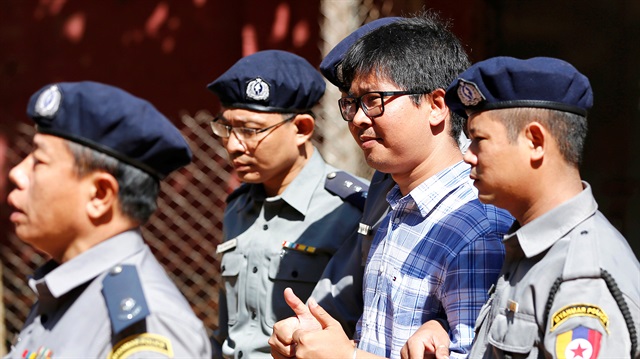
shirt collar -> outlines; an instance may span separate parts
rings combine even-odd
[[[464,183],[468,183],[464,179],[469,177],[470,166],[462,161],[443,170],[428,179],[416,187],[406,196],[402,197],[398,184],[387,194],[387,199],[393,209],[402,201],[408,201],[413,200],[418,209],[423,217],[426,217],[445,197],[458,188]]]
[[[306,215],[313,195],[320,182],[324,178],[325,170],[324,161],[315,147],[312,156],[295,178],[287,187],[283,193],[279,196],[271,197],[266,200],[273,201],[281,199],[301,214]]]
[[[53,261],[48,262],[36,271],[34,277],[29,280],[29,285],[39,297],[43,295],[49,295],[54,298],[58,298],[107,271],[131,255],[140,251],[145,245],[139,230],[135,229],[124,232],[96,245],[65,263],[58,265]]]
[[[539,254],[550,248],[554,244],[582,222],[596,213],[597,209],[597,204],[592,194],[591,186],[588,183],[583,181],[583,191],[577,195],[553,209],[523,226],[518,228],[514,226],[515,232],[505,236],[505,241],[516,240],[519,244],[525,256],[530,258]]]

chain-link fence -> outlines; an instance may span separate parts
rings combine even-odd
[[[222,238],[222,220],[226,197],[238,184],[227,161],[226,151],[211,133],[208,123],[211,117],[207,111],[201,111],[194,115],[182,114],[182,133],[189,143],[193,153],[193,163],[170,175],[162,182],[157,211],[143,228],[143,235],[157,257],[210,331],[217,328],[218,308],[217,290],[220,283],[219,268],[219,257],[215,255],[215,248]],[[15,333],[19,332],[35,297],[27,284],[27,278],[39,266],[43,264],[46,258],[21,241],[7,228],[8,239],[3,245],[0,257],[2,265],[3,297],[5,309],[6,343],[11,342]],[[30,152],[34,130],[32,125],[19,124],[8,153],[8,163],[10,167],[16,164]],[[339,125],[345,133],[347,125],[341,121],[336,122],[318,118],[318,132],[313,141],[321,151],[324,144],[331,143],[337,149],[344,149],[335,138],[329,141],[321,134],[339,131]],[[354,156],[360,156],[359,149],[347,156],[339,155],[345,159]]]
[[[192,116],[186,113],[181,115],[182,124],[181,131],[189,143],[194,155],[193,163],[171,175],[162,182],[157,211],[143,228],[144,238],[210,332],[217,327],[218,309],[218,288],[220,284],[219,257],[215,255],[215,249],[222,237],[222,220],[226,197],[238,184],[226,159],[226,152],[218,140],[211,135],[208,125],[209,113],[202,111]],[[11,228],[2,229],[7,238],[2,244],[0,259],[2,264],[3,298],[5,309],[5,341],[8,346],[15,335],[21,328],[35,297],[27,284],[27,277],[47,259],[13,235]],[[371,171],[363,162],[361,153],[348,133],[346,124],[340,117],[336,103],[339,93],[330,83],[322,102],[316,110],[318,116],[315,136],[313,142],[328,162],[363,177],[369,177]],[[324,20],[322,25],[323,55],[338,42],[361,24],[387,14],[393,1],[353,0],[341,2],[323,1]],[[34,127],[25,123],[17,125],[16,134],[11,140],[7,157],[9,168],[16,164],[30,152]]]
[[[222,218],[227,194],[231,191],[231,167],[227,164],[225,150],[211,134],[207,124],[186,114],[182,116],[184,126],[181,130],[195,154],[193,163],[169,176],[161,185],[161,193],[158,202],[158,210],[143,228],[144,237],[169,274],[192,305],[193,309],[209,329],[217,327],[218,306],[216,293],[219,282],[219,258],[215,256],[215,248],[222,237]],[[35,296],[27,285],[26,278],[47,259],[19,240],[10,232],[0,255],[3,266],[3,274],[6,332],[8,341],[22,326]],[[19,124],[8,155],[9,165],[14,165],[30,152],[33,125]]]

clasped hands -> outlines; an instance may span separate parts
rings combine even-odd
[[[329,315],[313,298],[309,298],[307,306],[293,293],[292,289],[288,288],[284,290],[284,299],[297,316],[284,319],[275,324],[269,341],[272,356],[276,359],[291,358],[350,358],[354,359],[379,358],[379,357],[361,350],[356,351],[354,341],[349,339],[338,321]],[[425,323],[414,333],[401,350],[402,359],[414,358],[418,359],[427,358],[448,359],[449,353],[449,339],[448,334],[436,320]]]

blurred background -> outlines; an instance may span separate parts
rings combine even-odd
[[[499,55],[520,57],[553,56],[570,62],[591,79],[596,103],[588,118],[590,128],[582,172],[583,178],[590,182],[601,210],[626,237],[638,256],[640,252],[640,149],[636,141],[640,132],[640,0],[579,1],[526,0],[189,0],[0,0],[0,233],[3,307],[0,311],[0,336],[8,346],[22,324],[34,297],[25,280],[46,258],[15,238],[5,198],[10,188],[7,171],[29,152],[33,128],[24,115],[28,99],[37,89],[51,82],[91,80],[115,85],[151,102],[180,128],[195,153],[194,163],[169,177],[163,184],[159,210],[143,230],[146,239],[210,331],[217,327],[217,288],[219,284],[219,258],[214,251],[221,238],[221,220],[227,194],[238,185],[226,161],[225,152],[208,128],[208,119],[220,106],[205,86],[243,56],[265,49],[282,49],[301,55],[316,66],[333,46],[360,25],[381,17],[410,15],[423,9],[435,9],[452,22],[452,29],[464,43],[473,62]],[[316,113],[320,116],[314,141],[327,161],[365,177],[372,172],[366,167],[337,110],[338,92],[331,84]],[[0,344],[0,355],[7,348]]]

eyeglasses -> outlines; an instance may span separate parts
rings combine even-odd
[[[383,115],[384,111],[384,97],[395,96],[422,94],[411,91],[372,91],[364,94],[359,97],[355,97],[351,96],[340,98],[338,102],[342,117],[346,122],[352,122],[358,110],[358,107],[362,108],[365,115],[370,118],[374,118]]]
[[[273,125],[263,128],[233,127],[220,122],[223,121],[228,121],[221,115],[216,116],[210,123],[211,128],[214,134],[224,139],[228,139],[233,131],[238,139],[244,142],[248,142],[257,141],[262,133],[264,133],[294,119],[299,114],[293,114],[293,115]]]

